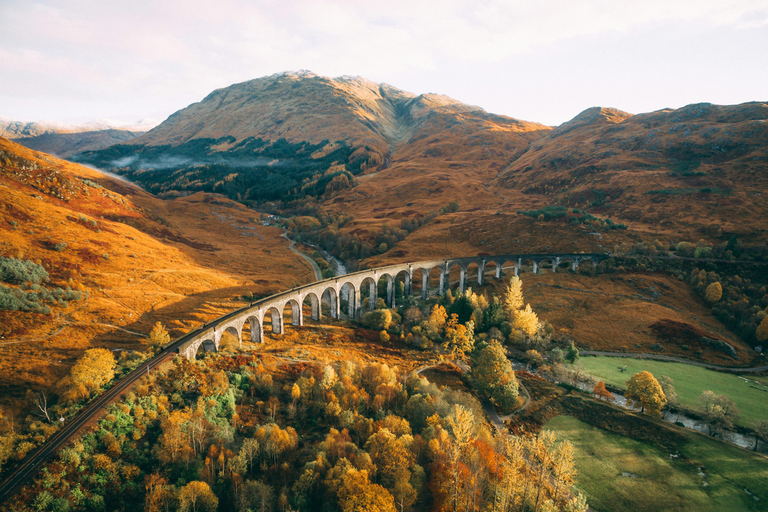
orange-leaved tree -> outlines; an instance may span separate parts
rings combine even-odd
[[[593,392],[598,398],[610,401],[615,401],[615,396],[607,390],[603,381],[599,381],[594,387]]]

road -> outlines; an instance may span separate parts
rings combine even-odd
[[[747,368],[743,367],[732,367],[709,364],[676,357],[652,354],[599,351],[580,350],[579,354],[583,356],[597,356],[618,357],[637,358],[682,363],[690,365],[702,367],[707,369],[739,373],[756,373],[768,371],[768,365]]]
[[[294,247],[296,242],[288,238],[288,232],[284,229],[282,237],[289,241],[290,241],[289,249],[295,253],[308,262],[314,272],[315,278],[318,281],[323,279],[322,271],[316,263],[316,262],[306,255],[298,250]]]

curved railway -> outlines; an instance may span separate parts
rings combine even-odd
[[[95,418],[103,408],[128,390],[135,382],[148,373],[155,367],[170,357],[176,355],[178,348],[189,338],[198,334],[199,329],[188,333],[163,349],[156,355],[116,382],[108,389],[89,404],[76,416],[68,421],[42,445],[29,454],[25,459],[0,485],[0,504],[4,503],[24,485],[29,482],[50,459],[85,426]]]

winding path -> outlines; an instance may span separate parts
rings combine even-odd
[[[288,231],[284,229],[283,231],[282,237],[289,241],[290,241],[289,249],[309,263],[314,273],[315,279],[318,281],[322,280],[323,278],[322,272],[316,262],[306,255],[295,248],[295,241],[288,238]]]

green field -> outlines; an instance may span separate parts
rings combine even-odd
[[[703,391],[708,390],[726,396],[736,404],[741,414],[737,423],[750,428],[756,419],[768,419],[768,388],[764,384],[746,376],[749,381],[735,375],[718,372],[687,364],[631,358],[599,357],[584,357],[579,361],[585,372],[607,383],[625,389],[625,383],[636,373],[649,370],[656,378],[666,375],[673,379],[680,404],[693,409],[701,409],[702,405],[699,398]],[[627,367],[626,372],[620,372],[619,367]]]
[[[590,507],[596,511],[730,511],[734,512],[768,510],[768,458],[694,433],[685,433],[690,440],[679,448],[680,458],[671,458],[669,452],[651,445],[593,427],[570,416],[559,416],[546,423],[545,428],[555,431],[559,439],[567,439],[573,443],[578,474],[576,487],[587,495]],[[745,489],[754,494],[759,501],[748,494]],[[704,476],[698,473],[702,467]]]

